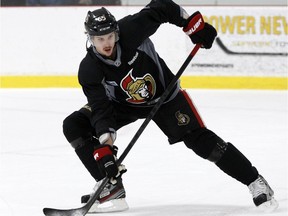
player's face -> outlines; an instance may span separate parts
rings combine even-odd
[[[99,36],[93,36],[92,39],[91,37],[93,44],[98,52],[102,55],[108,57],[112,57],[115,45],[116,37],[115,31],[110,33],[105,35]]]

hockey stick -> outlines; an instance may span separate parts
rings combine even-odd
[[[228,49],[223,43],[219,37],[217,37],[216,40],[217,43],[224,52],[228,54],[235,55],[250,55],[267,56],[287,56],[288,54],[288,53],[265,53],[261,52],[263,53],[257,52],[236,52]]]
[[[117,161],[117,164],[120,165],[132,148],[144,130],[155,115],[158,110],[168,96],[180,77],[190,62],[197,52],[201,46],[201,44],[197,44],[193,49],[175,76],[170,83],[165,91],[148,115],[134,136],[120,157]],[[46,216],[84,216],[89,210],[93,204],[97,199],[107,183],[110,179],[106,177],[96,191],[85,205],[79,208],[63,210],[60,209],[44,208],[43,211]]]

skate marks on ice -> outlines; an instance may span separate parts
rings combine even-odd
[[[0,212],[1,216],[3,215],[4,216],[4,215],[7,216],[12,216],[14,215],[13,212],[12,208],[6,199],[0,195]]]
[[[266,213],[257,208],[253,206],[244,206],[222,205],[206,205],[202,204],[200,205],[186,204],[182,205],[181,204],[177,205],[168,205],[150,206],[132,207],[127,211],[115,213],[105,213],[105,216],[125,215],[126,216],[238,216],[242,215],[249,216],[258,216],[263,215],[267,216],[278,215],[287,211],[287,209],[281,207],[277,209],[271,213]],[[99,216],[102,214],[87,214],[87,216]]]

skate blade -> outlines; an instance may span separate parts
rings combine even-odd
[[[269,201],[265,202],[258,206],[258,209],[263,212],[268,213],[275,211],[278,207],[279,205],[277,201],[272,197],[273,198]]]
[[[101,203],[94,203],[88,212],[88,214],[99,213],[113,212],[117,212],[124,211],[129,209],[129,207],[125,199],[126,198],[121,198],[123,199],[115,199],[108,201],[105,202],[100,204]]]

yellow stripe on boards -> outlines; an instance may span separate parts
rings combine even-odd
[[[3,88],[51,88],[55,87],[64,88],[71,88],[80,87],[77,76],[0,76],[0,87]]]
[[[182,88],[188,88],[211,89],[247,89],[280,90],[288,90],[287,86],[288,81],[287,77],[241,77],[229,76],[231,77],[223,76],[181,76],[181,84]],[[0,88],[65,88],[73,88],[80,87],[78,81],[77,76],[0,76]]]
[[[247,89],[280,90],[288,90],[287,85],[288,81],[287,77],[238,77],[230,76],[232,77],[220,76],[186,76],[181,78],[181,86],[184,88],[217,89]]]

